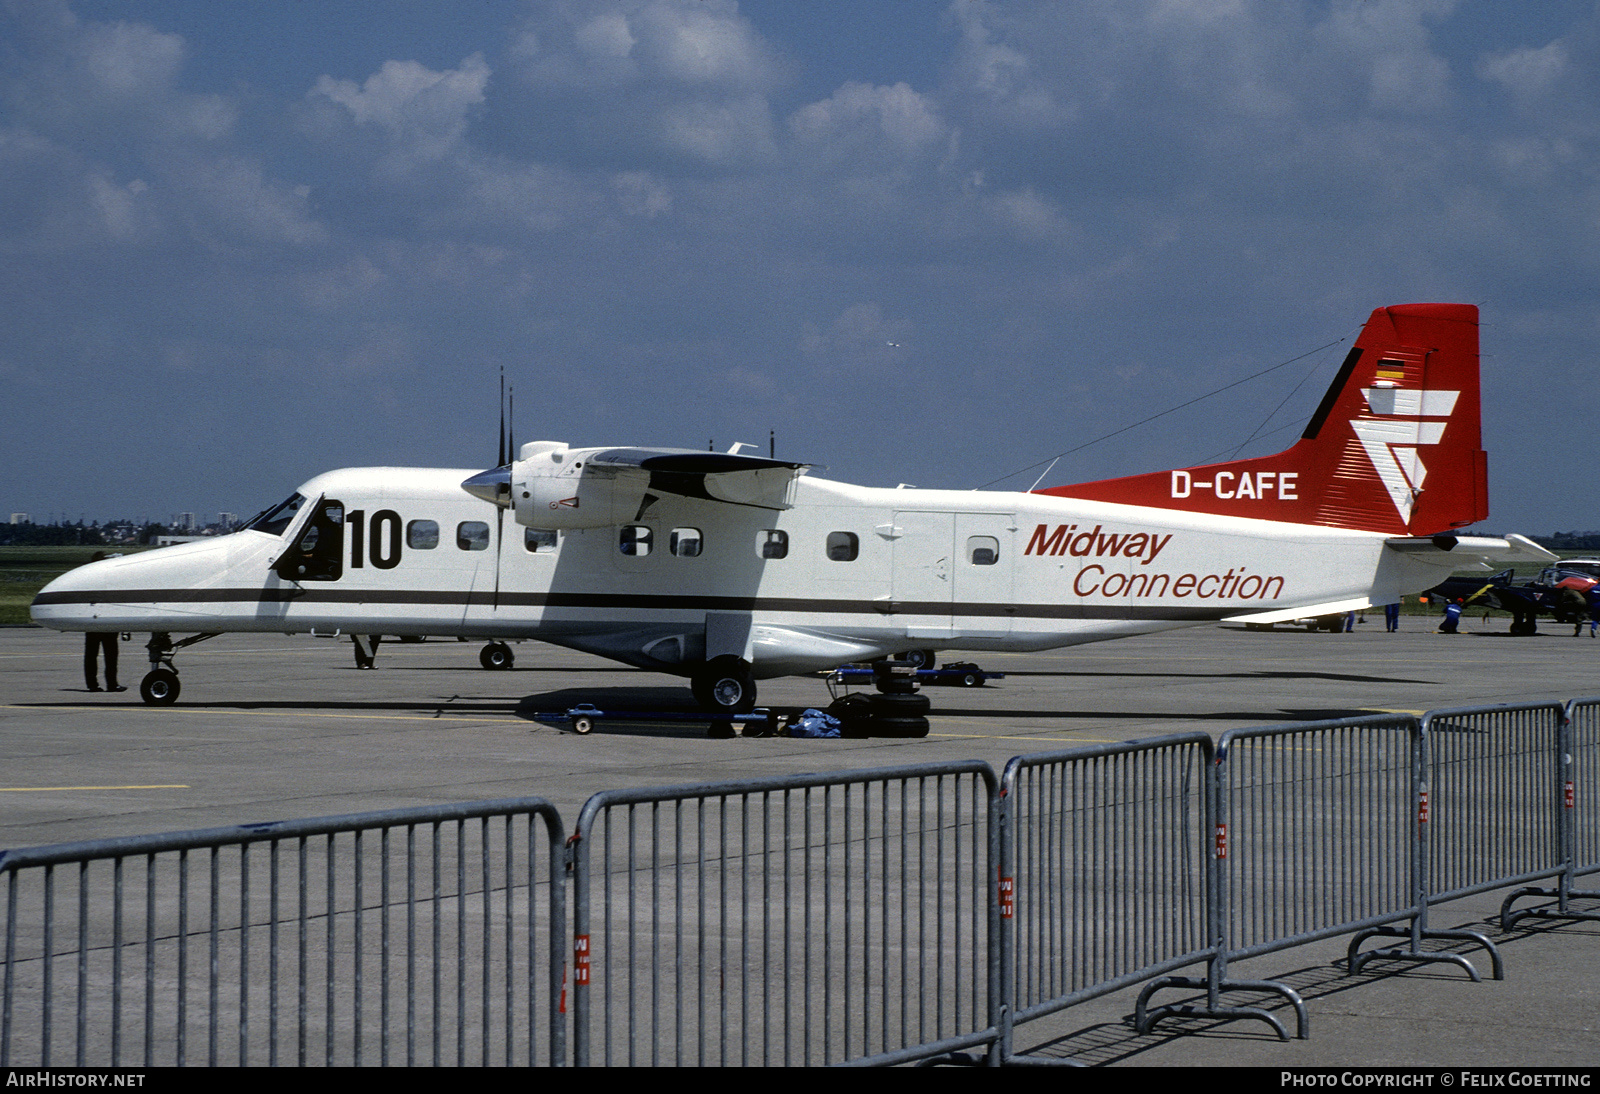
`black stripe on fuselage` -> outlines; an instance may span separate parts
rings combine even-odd
[[[1238,605],[1209,607],[966,603],[694,595],[649,595],[586,593],[517,593],[501,591],[497,601],[500,608],[553,608],[600,609],[616,611],[669,610],[785,612],[837,615],[905,615],[992,618],[1146,620],[1200,621],[1217,620],[1249,609]],[[497,602],[492,592],[300,588],[252,589],[208,588],[204,589],[124,590],[42,593],[33,600],[36,606],[80,604],[147,608],[176,604],[346,604],[491,607]]]

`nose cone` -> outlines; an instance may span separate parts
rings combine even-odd
[[[461,483],[462,488],[474,496],[503,508],[509,508],[511,500],[511,471],[509,466],[503,466],[483,471],[468,478]]]
[[[73,629],[92,624],[96,618],[94,607],[104,596],[113,567],[110,560],[89,563],[69,571],[50,582],[37,594],[30,607],[30,614],[35,623],[60,629]]]

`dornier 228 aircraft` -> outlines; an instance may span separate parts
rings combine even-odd
[[[32,604],[35,621],[64,630],[151,632],[151,670],[140,689],[147,703],[174,702],[179,690],[173,655],[178,647],[219,633],[241,631],[485,637],[485,665],[510,665],[509,639],[537,639],[688,678],[701,705],[724,715],[753,707],[757,680],[918,650],[1034,651],[1215,621],[1271,622],[1388,603],[1433,585],[1452,570],[1498,561],[1554,558],[1524,538],[1463,537],[1453,531],[1487,516],[1486,457],[1480,446],[1477,308],[1462,304],[1411,304],[1374,311],[1298,443],[1276,455],[1029,492],[876,489],[817,479],[804,465],[746,454],[636,448],[581,448],[540,440],[490,471],[367,467],[325,473],[233,535],[85,565],[50,583]]]

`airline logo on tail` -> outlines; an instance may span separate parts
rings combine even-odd
[[[1394,387],[1390,381],[1379,380],[1377,386],[1362,389],[1368,407],[1378,419],[1355,419],[1350,423],[1402,520],[1409,524],[1414,503],[1422,491],[1427,469],[1419,454],[1419,448],[1439,444],[1461,392],[1450,390],[1407,390]],[[1379,376],[1387,362],[1379,361]]]

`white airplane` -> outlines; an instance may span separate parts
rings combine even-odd
[[[1487,516],[1486,457],[1480,446],[1477,308],[1458,304],[1412,304],[1375,310],[1297,445],[1277,455],[1029,492],[864,488],[814,477],[804,465],[746,454],[641,448],[582,448],[540,440],[491,471],[365,467],[324,473],[232,535],[84,565],[46,586],[31,607],[35,621],[61,630],[150,632],[151,669],[140,689],[146,703],[173,703],[180,693],[174,651],[222,632],[485,637],[484,667],[511,667],[509,640],[537,639],[688,678],[702,706],[723,714],[752,708],[756,680],[829,668],[844,662],[941,650],[1035,651],[1217,621],[1271,622],[1387,604],[1433,585],[1452,570],[1555,557],[1522,537],[1461,537],[1452,531]]]

